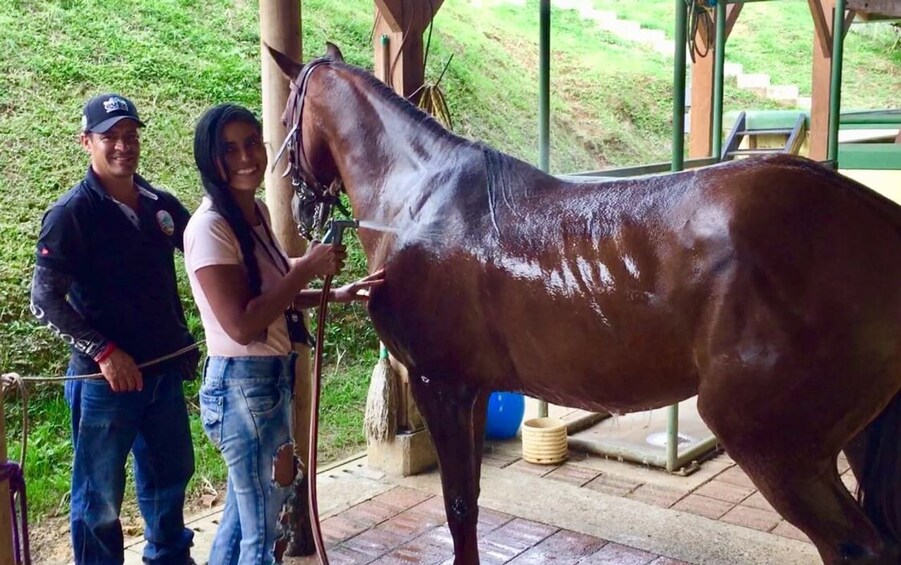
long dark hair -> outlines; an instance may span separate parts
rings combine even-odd
[[[194,157],[205,193],[211,198],[214,207],[226,220],[238,239],[249,281],[252,296],[258,296],[261,292],[261,275],[254,251],[255,243],[252,233],[252,228],[243,215],[229,187],[228,179],[223,178],[219,163],[224,163],[225,147],[223,132],[225,125],[232,122],[239,121],[254,125],[261,134],[262,125],[254,114],[245,108],[234,104],[223,104],[214,107],[205,112],[196,124],[194,142]]]

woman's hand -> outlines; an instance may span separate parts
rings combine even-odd
[[[367,301],[371,290],[382,285],[384,281],[384,269],[380,269],[366,277],[354,282],[335,289],[331,302],[342,303],[348,303],[354,301]]]
[[[324,276],[335,275],[343,268],[347,253],[344,245],[324,244],[313,240],[308,247],[305,254],[295,264],[296,266],[308,270],[309,274],[316,276]]]

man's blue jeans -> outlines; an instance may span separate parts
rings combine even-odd
[[[291,405],[295,354],[282,357],[209,357],[204,368],[204,380],[200,392],[201,418],[206,434],[221,452],[228,468],[228,478],[225,508],[213,544],[208,563],[219,565],[245,564],[266,565],[274,562],[273,548],[281,533],[278,526],[280,513],[292,491],[290,484],[278,484],[273,476],[274,462],[280,448],[291,444]]]
[[[183,511],[186,486],[194,471],[194,455],[180,372],[145,378],[142,391],[114,393],[105,380],[69,380],[65,386],[65,396],[70,407],[74,453],[71,489],[70,520],[75,563],[95,565],[120,564],[124,561],[123,534],[119,518],[124,492],[128,452],[133,452],[138,505],[144,520],[146,545],[143,558],[146,563],[182,565],[188,562],[194,532],[184,527]]]

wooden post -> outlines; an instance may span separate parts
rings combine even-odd
[[[714,49],[711,44],[702,57],[697,52],[691,70],[691,92],[689,158],[703,158],[711,155],[712,113],[714,62]],[[695,38],[700,42],[701,38]]]
[[[377,22],[374,35],[374,74],[400,94],[408,98],[424,84],[424,47],[423,34],[444,0],[374,0]],[[417,474],[435,465],[436,461],[434,450],[410,391],[409,380],[406,369],[392,358],[390,362],[398,376],[397,399],[397,421],[399,433],[387,442],[370,441],[367,449],[368,465],[391,474],[406,476]],[[411,101],[417,101],[415,96]]]
[[[13,551],[12,526],[9,501],[10,499],[10,488],[8,480],[0,482],[0,565],[15,565]],[[7,460],[7,446],[5,432],[4,401],[3,385],[0,381],[0,465],[6,464]]]
[[[825,160],[827,156],[830,96],[830,75],[832,60],[832,32],[831,27],[832,15],[835,5],[835,0],[808,0],[815,27],[813,46],[813,59],[809,140],[809,158],[816,160]]]
[[[424,55],[423,33],[435,15],[431,12],[433,6],[436,13],[444,0],[434,0],[430,2],[415,0],[375,0],[376,24],[374,38],[374,74],[403,96],[408,97],[424,83],[423,59]],[[396,360],[390,359],[399,378],[398,395],[398,429],[414,432],[424,428],[410,393],[407,371]]]
[[[696,43],[706,46],[703,55],[696,53],[691,72],[691,92],[689,158],[701,158],[712,156],[713,88],[715,57],[715,36],[708,37],[706,31],[709,26],[699,25],[696,32]],[[727,6],[725,37],[728,38],[742,8],[742,3]],[[712,19],[708,24],[712,28],[713,24]]]
[[[846,4],[847,9],[854,11],[859,13],[864,21],[870,21],[882,19],[890,19],[901,18],[901,1],[897,0],[849,0]]]
[[[437,13],[444,0],[433,0],[429,2],[421,0],[375,0],[377,23],[374,36],[375,74],[378,78],[389,77],[388,84],[398,93],[408,98],[424,83],[424,42],[423,33],[427,28],[433,17],[432,9]],[[383,34],[388,37],[387,49],[383,48],[382,39]]]
[[[273,169],[273,160],[285,137],[287,131],[281,121],[289,91],[289,82],[261,43],[262,104],[263,134],[269,160],[269,168],[265,176],[266,202],[271,214],[274,235],[290,257],[299,257],[305,252],[306,243],[299,235],[291,213],[291,199],[293,192],[290,177],[281,178],[287,163],[282,161]],[[259,3],[261,41],[298,61],[302,59],[301,16],[301,0],[266,0]],[[309,424],[312,407],[311,359],[309,347],[296,346],[297,357],[293,409],[292,435],[295,445],[295,454],[301,462],[305,473],[309,466]],[[288,555],[307,555],[315,552],[306,506],[308,483],[306,479],[295,487],[294,520],[290,526],[292,541],[288,548]]]

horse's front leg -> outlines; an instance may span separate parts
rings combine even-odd
[[[438,458],[448,524],[454,543],[456,565],[473,565],[479,563],[477,535],[479,482],[487,399],[488,395],[472,386],[439,378],[411,375],[410,383],[412,392],[434,444]]]

